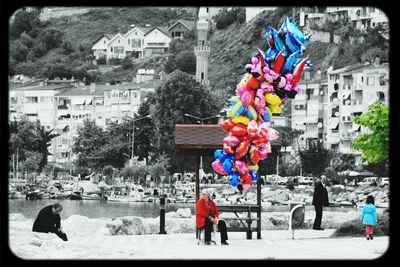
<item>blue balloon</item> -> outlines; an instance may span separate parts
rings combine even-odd
[[[234,161],[230,159],[227,158],[223,163],[223,167],[225,171],[229,174],[231,174],[231,175],[235,173],[234,168]]]
[[[264,54],[265,61],[270,65],[274,63],[275,63],[275,58],[278,53],[279,52],[272,48],[269,48]]]
[[[240,176],[238,174],[234,173],[235,174],[232,174],[229,180],[229,184],[232,186],[236,186],[239,185],[240,181],[239,178],[240,180]]]
[[[287,17],[286,20],[286,27],[287,31],[292,33],[302,44],[306,44],[309,40],[311,36],[311,34],[306,34],[306,35],[299,30],[295,22],[289,17]]]
[[[253,170],[249,171],[249,174],[252,179],[253,182],[257,181],[259,177],[259,175],[258,171],[254,171]]]
[[[218,160],[222,163],[224,162],[228,155],[221,149],[216,149],[218,150],[215,150],[214,154],[214,158]]]
[[[300,51],[301,54],[303,54],[305,49],[301,42],[296,39],[292,33],[288,32],[285,39],[285,42],[287,46],[291,53],[293,53],[299,51]]]
[[[300,51],[297,51],[293,53],[288,57],[286,62],[282,70],[282,73],[288,73],[286,72],[292,73],[294,66],[295,63],[298,55],[299,55]]]
[[[285,57],[288,54],[286,48],[286,47],[282,40],[280,39],[279,34],[275,29],[269,26],[268,27],[269,29],[273,38],[274,42],[274,44],[275,50],[279,51],[283,50]]]

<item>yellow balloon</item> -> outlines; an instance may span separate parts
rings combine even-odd
[[[279,96],[274,93],[268,93],[265,95],[265,99],[267,103],[267,104],[272,105],[278,105],[282,103],[282,101]]]
[[[283,105],[269,105],[269,110],[270,108],[271,113],[281,113],[282,111]]]
[[[241,85],[247,86],[246,85],[248,80],[251,78],[252,74],[248,73],[245,73],[242,79],[239,83]]]
[[[245,125],[247,125],[250,121],[250,119],[248,117],[244,116],[235,116],[233,119],[234,123],[241,123]]]

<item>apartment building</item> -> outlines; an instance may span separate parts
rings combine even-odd
[[[52,130],[60,135],[53,139],[49,151],[52,155],[48,156],[48,161],[60,164],[68,164],[75,158],[72,153],[73,139],[77,134],[78,130],[82,127],[85,119],[94,120],[97,126],[106,127],[108,123],[122,119],[124,117],[132,117],[138,110],[141,103],[146,100],[147,95],[153,92],[160,84],[160,79],[154,79],[154,70],[139,69],[137,75],[136,82],[125,83],[112,85],[108,84],[104,85],[96,85],[98,84],[85,85],[72,80],[48,80],[44,82],[39,81],[34,84],[27,85],[10,83],[9,90],[9,120],[19,119],[23,114],[33,121],[39,120],[46,130]]]
[[[316,79],[306,81],[299,83],[299,91],[295,98],[291,100],[291,118],[290,120],[292,129],[300,130],[304,133],[298,137],[298,144],[301,148],[305,148],[311,142],[321,142],[324,144],[326,140],[327,118],[328,86],[327,80],[318,76]]]
[[[385,13],[381,10],[377,8],[373,7],[337,7],[315,8],[308,8],[304,7],[299,9],[299,26],[304,27],[309,31],[312,24],[320,26],[324,24],[326,20],[336,21],[337,20],[349,20],[353,22],[356,29],[365,30],[371,27],[373,28],[381,24],[388,24],[388,19]]]
[[[351,144],[355,137],[360,134],[369,132],[369,129],[354,123],[354,117],[368,111],[368,107],[376,101],[380,101],[389,104],[389,67],[388,63],[380,64],[378,59],[374,63],[358,64],[335,70],[328,69],[328,112],[327,147],[336,150],[340,153],[349,154],[354,154],[356,157],[356,162],[360,164],[361,156],[360,152],[351,149]]]

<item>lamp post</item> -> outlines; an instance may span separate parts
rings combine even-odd
[[[131,155],[130,162],[129,166],[132,166],[133,165],[134,151],[134,136],[135,122],[146,118],[150,118],[150,113],[149,115],[139,118],[135,119],[131,119],[133,125],[132,126],[132,150]]]
[[[185,113],[184,115],[188,117],[191,117],[198,120],[196,121],[201,124],[202,126],[204,121],[205,120],[214,118],[218,118],[222,116],[219,114],[213,116],[202,118],[195,116]],[[202,156],[200,156],[200,168],[203,173],[203,165]]]

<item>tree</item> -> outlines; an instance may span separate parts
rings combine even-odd
[[[84,126],[78,130],[78,134],[77,137],[74,137],[72,152],[77,154],[77,165],[80,166],[96,169],[100,169],[102,167],[101,162],[104,156],[99,153],[101,148],[106,142],[106,134],[101,127],[97,126],[94,121],[86,120],[84,122]]]
[[[155,126],[151,118],[147,119],[139,120],[135,122],[135,131],[134,136],[135,140],[134,144],[135,154],[139,160],[145,159],[147,164],[148,159],[149,155],[154,149],[154,128]],[[154,103],[154,98],[152,94],[146,96],[146,100],[140,104],[138,111],[138,115],[134,117],[140,118],[144,117],[150,114],[150,109],[151,103]]]
[[[21,33],[25,32],[28,33],[37,27],[40,23],[39,17],[40,13],[40,11],[36,9],[35,9],[30,12],[23,10],[21,10],[17,11],[13,20],[10,25],[10,33],[11,37],[18,37]]]
[[[310,142],[306,150],[300,151],[300,155],[302,162],[302,166],[305,173],[309,173],[313,175],[318,176],[322,174],[328,166],[331,156],[328,150],[323,147],[322,143],[317,141],[318,142]]]
[[[53,129],[49,131],[45,130],[44,126],[40,126],[40,124],[37,125],[38,137],[38,141],[37,139],[38,147],[38,151],[41,155],[41,160],[38,167],[40,173],[47,164],[47,161],[48,155],[52,155],[49,153],[48,148],[51,144],[51,140],[56,137],[60,135],[52,133]]]
[[[113,166],[109,165],[108,165],[103,168],[103,173],[106,177],[106,184],[111,185],[112,185],[113,181],[113,175],[115,170]]]
[[[15,63],[24,62],[29,52],[29,48],[19,40],[16,40],[12,42],[9,47],[10,51],[10,57],[14,59],[17,62]]]
[[[168,169],[170,168],[170,164],[169,163],[170,159],[168,157],[165,153],[161,154],[156,158],[156,159],[154,164],[150,166],[149,171],[149,172],[153,178],[154,178],[156,183],[159,182],[161,182],[161,176],[168,177],[169,175]]]
[[[74,50],[73,45],[67,40],[63,41],[63,42],[62,46],[64,54],[68,55],[69,54],[73,52]]]
[[[150,113],[155,126],[155,134],[154,141],[156,149],[159,153],[166,153],[171,160],[171,172],[183,168],[182,159],[177,159],[174,138],[175,123],[193,123],[193,119],[183,115],[186,113],[200,117],[208,117],[216,114],[219,110],[209,91],[200,84],[190,75],[178,70],[174,70],[166,79],[161,86],[156,89],[153,103],[150,108]],[[208,124],[211,120],[205,121]]]
[[[367,113],[355,117],[354,122],[355,123],[364,127],[368,127],[372,133],[368,133],[357,135],[352,144],[352,148],[361,151],[362,155],[363,161],[370,163],[377,163],[388,160],[389,156],[389,111],[388,106],[384,103],[380,102],[376,102],[370,106]]]
[[[59,31],[54,29],[47,29],[40,34],[39,38],[43,43],[46,47],[47,51],[48,50],[59,47],[62,43],[62,32]]]

